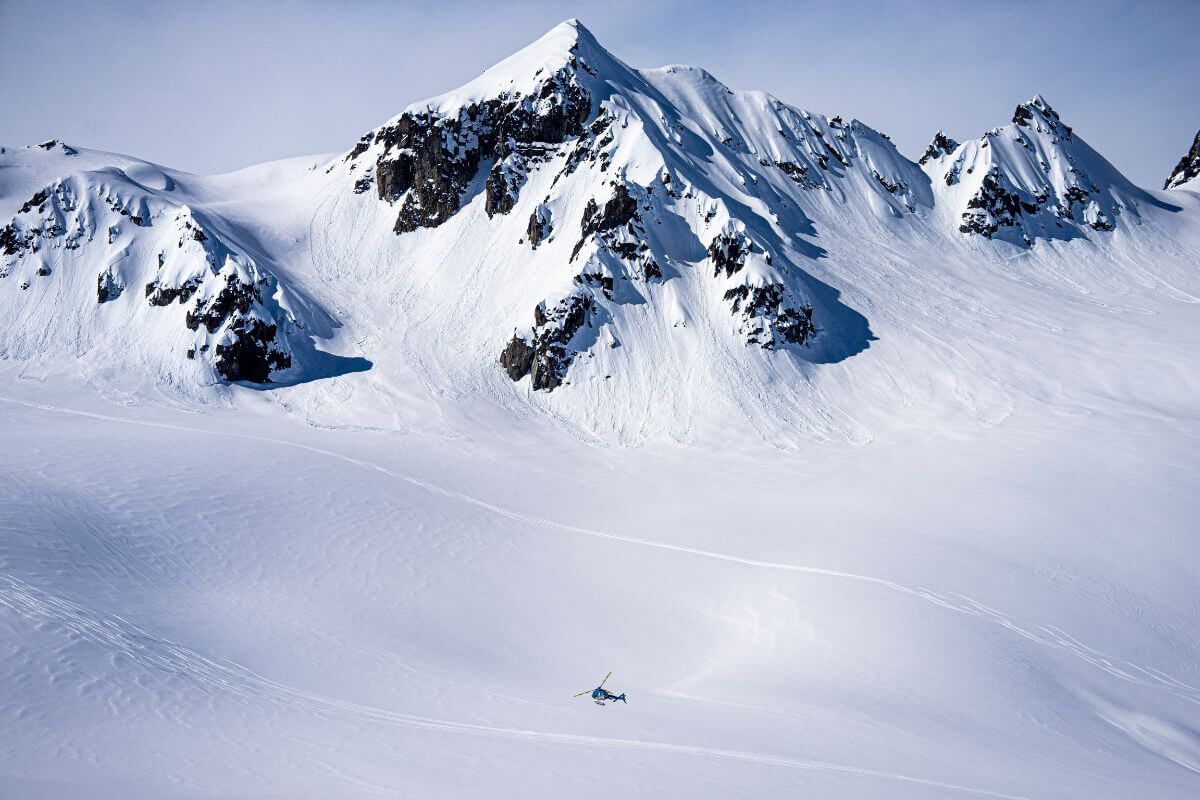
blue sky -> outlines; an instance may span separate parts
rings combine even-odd
[[[534,2],[255,2],[40,2],[0,0],[0,144],[21,145],[56,137],[81,145],[123,152],[196,172],[217,172],[275,158],[348,149],[360,135],[412,102],[461,84],[565,18],[578,16],[613,54],[638,68],[681,62],[703,66],[733,88],[766,90],[803,109],[858,118],[889,134],[905,153],[915,159],[939,126],[961,141],[1009,120],[1016,103],[1042,92],[1075,130],[1136,182],[1157,188],[1200,128],[1200,2],[865,2]]]

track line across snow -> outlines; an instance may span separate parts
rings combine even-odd
[[[67,599],[36,588],[12,575],[0,573],[0,604],[29,619],[53,619],[73,633],[93,643],[111,648],[140,666],[181,677],[204,689],[303,711],[329,718],[394,725],[424,730],[511,739],[551,745],[636,750],[705,757],[916,784],[964,794],[1008,800],[1031,800],[1026,797],[907,775],[835,763],[702,746],[559,733],[458,722],[407,714],[345,701],[276,682],[232,661],[210,658],[180,644],[147,631],[114,614],[84,607]]]
[[[1053,625],[1023,622],[968,596],[903,585],[887,579],[838,570],[757,559],[571,525],[508,509],[459,491],[447,489],[420,478],[392,470],[379,464],[325,449],[288,440],[256,435],[204,429],[108,415],[56,406],[1,394],[0,401],[39,410],[107,421],[175,431],[256,441],[305,450],[386,475],[437,495],[475,506],[516,522],[562,532],[599,538],[758,568],[828,577],[870,584],[924,600],[951,611],[986,620],[1032,642],[1066,652],[1118,679],[1171,694],[1185,701],[1200,705],[1200,689],[1151,667],[1140,665],[1096,650]]]

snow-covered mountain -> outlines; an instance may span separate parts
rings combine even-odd
[[[1016,107],[1011,124],[990,130],[978,140],[956,146],[939,132],[921,161],[933,180],[947,188],[941,195],[961,216],[960,233],[1002,239],[1030,246],[1039,238],[1074,238],[1088,231],[1113,231],[1121,213],[1137,214],[1139,206],[1155,202],[1139,190],[1081,139],[1040,95]]]
[[[1200,768],[1200,613],[1196,601],[1200,504],[1200,195],[1192,178],[1163,191],[1131,185],[1040,97],[996,113],[1001,126],[983,134],[940,130],[916,163],[866,123],[797,109],[761,92],[732,91],[700,68],[631,69],[570,20],[460,89],[410,106],[341,151],[204,177],[56,141],[0,151],[0,765],[0,797],[207,800],[230,798],[778,797],[1049,800],[1193,800]],[[597,707],[584,695],[607,671],[628,705]]]
[[[715,398],[758,420],[804,416],[812,410],[811,380],[869,348],[895,301],[872,290],[880,275],[872,260],[921,261],[930,245],[968,263],[1011,259],[1010,246],[1056,255],[1052,241],[1082,239],[1107,249],[1120,228],[1136,239],[1146,215],[1171,215],[1174,207],[1131,184],[1080,138],[1040,96],[1018,106],[1011,123],[960,145],[940,132],[918,164],[908,159],[881,133],[861,122],[802,111],[761,92],[734,92],[700,68],[632,69],[608,53],[581,24],[570,20],[460,89],[413,105],[325,164],[312,158],[205,179],[55,142],[5,152],[0,307],[4,358],[55,361],[69,355],[133,381],[166,381],[189,396],[221,399],[228,381],[292,384],[366,368],[391,385],[417,382],[432,392],[489,396],[518,412],[532,404],[590,430],[635,439],[680,417],[682,399]],[[908,272],[909,297],[929,290],[920,269]],[[604,412],[616,404],[635,410],[636,421]]]

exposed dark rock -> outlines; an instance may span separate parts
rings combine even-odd
[[[961,158],[948,169],[944,176],[944,181],[947,186],[953,186],[958,182],[961,172],[962,167]]]
[[[929,161],[949,154],[959,147],[959,143],[947,136],[940,129],[934,136],[932,141],[917,163],[924,165]]]
[[[199,227],[193,226],[189,223],[185,225],[191,232],[193,239],[198,242],[201,243],[208,241],[208,237]]]
[[[894,194],[908,188],[907,184],[900,182],[892,182],[885,178],[877,171],[872,168],[871,172],[876,181],[888,192]]]
[[[747,255],[754,251],[754,243],[742,233],[722,233],[713,239],[708,248],[708,255],[714,266],[714,278],[724,273],[726,277],[730,277],[742,269]]]
[[[0,251],[5,255],[19,255],[29,251],[38,252],[41,240],[58,237],[65,233],[65,229],[55,220],[31,220],[22,224],[15,216],[10,223],[0,230]],[[65,211],[73,210],[72,202],[60,184],[56,184],[53,188],[44,188],[35,192],[20,208],[17,214],[29,214],[35,210],[40,214],[44,212],[47,202],[51,201]],[[68,249],[75,249],[78,245],[72,240],[65,243]]]
[[[534,250],[549,235],[552,230],[551,214],[549,208],[544,205],[538,205],[531,214],[527,230],[527,234],[530,245]]]
[[[614,282],[614,278],[610,275],[603,272],[596,272],[578,274],[573,281],[578,285],[586,285],[590,287],[599,287],[606,299],[611,300],[613,296]]]
[[[500,355],[499,362],[505,369],[511,380],[518,381],[530,372],[535,354],[535,349],[527,343],[524,339],[514,335]]]
[[[1089,195],[1088,191],[1077,185],[1068,186],[1062,197],[1064,202],[1060,204],[1061,213],[1067,218],[1073,220],[1075,219],[1074,206],[1085,204]],[[1045,201],[1045,197],[1035,198],[1041,202]]]
[[[72,156],[77,155],[78,151],[60,140],[54,139],[39,144],[37,147],[48,151],[56,147],[60,148],[64,153],[65,155]]]
[[[367,151],[374,139],[374,133],[368,133],[361,137],[359,141],[347,156],[349,160],[355,159]]]
[[[404,113],[396,122],[379,130],[374,141],[383,145],[383,152],[376,161],[375,183],[379,198],[391,202],[404,198],[394,229],[399,233],[441,225],[458,210],[465,191],[478,172],[481,162],[490,159],[494,163],[485,188],[488,214],[505,214],[514,207],[519,189],[515,171],[522,167],[522,158],[544,156],[546,144],[554,145],[582,134],[591,109],[591,96],[575,82],[576,58],[565,67],[547,78],[536,97],[505,93],[499,97],[461,109],[455,117],[429,111]]]
[[[228,344],[218,343],[215,348],[215,367],[226,381],[245,381],[257,383],[269,383],[272,371],[285,369],[291,366],[292,360],[290,355],[273,347],[277,331],[277,326],[252,317],[236,319],[229,330],[234,340]]]
[[[43,205],[50,195],[48,189],[40,189],[30,199],[24,202],[20,209],[20,213],[25,213],[30,211],[31,209],[36,208],[41,211]]]
[[[585,160],[598,165],[601,171],[607,170],[611,157],[609,147],[615,141],[612,129],[614,118],[607,112],[602,112],[587,127],[584,134],[580,136],[573,150],[568,156],[562,169],[554,180],[571,175]]]
[[[194,309],[189,310],[186,317],[186,324],[189,329],[196,330],[202,323],[209,333],[213,333],[234,314],[245,315],[254,303],[262,303],[262,298],[256,286],[240,281],[234,273],[226,277],[226,285],[213,297],[205,303],[198,301]]]
[[[1052,133],[1066,140],[1070,140],[1073,132],[1071,128],[1062,123],[1058,113],[1039,95],[1029,102],[1018,105],[1014,112],[1012,123],[1020,127]],[[1046,126],[1042,127],[1041,122],[1045,122]]]
[[[630,231],[633,232],[631,223],[641,219],[638,215],[638,204],[624,184],[617,184],[614,194],[606,203],[601,211],[594,199],[590,199],[584,209],[581,224],[581,238],[572,250],[571,261],[577,256],[589,237],[596,236],[630,224]]]
[[[1164,184],[1164,189],[1170,189],[1179,186],[1192,179],[1200,176],[1200,132],[1198,132],[1188,153],[1181,159]]]
[[[560,386],[576,354],[569,344],[594,312],[594,302],[590,294],[570,294],[551,309],[546,309],[542,303],[535,310],[536,325],[532,334],[532,342],[519,334],[514,336],[501,354],[500,361],[510,378],[516,382],[529,373],[533,389],[550,391]]]
[[[146,284],[145,291],[149,304],[155,306],[166,306],[178,299],[181,304],[187,302],[199,287],[202,279],[198,276],[194,276],[178,286],[162,286],[158,280]]]
[[[806,177],[808,172],[808,167],[791,161],[774,161],[774,165],[778,168],[794,182],[801,186],[810,187],[817,185]]]
[[[48,151],[56,147],[60,148],[64,153],[65,155],[72,156],[79,154],[77,150],[67,145],[60,140],[54,139],[39,144],[37,147]]]
[[[179,262],[169,273],[160,273],[143,286],[148,305],[160,307],[191,302],[198,293],[202,296],[183,316],[188,329],[204,332],[186,354],[193,359],[211,351],[212,365],[225,380],[267,381],[274,370],[287,368],[293,363],[284,333],[294,321],[273,299],[274,279],[260,272],[255,264],[235,253],[214,233],[201,230],[200,223],[185,207],[177,207],[174,220],[180,253],[159,251],[156,266],[161,271],[173,258]],[[107,229],[109,244],[124,225],[121,216],[136,225],[149,226],[155,213],[146,197],[116,195],[107,187],[98,188],[97,197],[108,208],[97,214],[77,196],[78,184],[66,178],[36,193],[9,225],[0,230],[0,247],[8,256],[38,251],[40,246],[75,249]],[[105,304],[119,297],[127,287],[119,273],[108,267],[96,276],[96,303]],[[51,266],[41,261],[28,263],[38,276],[51,275]],[[163,274],[179,275],[168,280]],[[243,281],[238,275],[252,276]]]
[[[0,230],[0,251],[5,255],[14,255],[23,250],[25,244],[18,235],[13,226],[10,224]]]
[[[490,172],[485,185],[485,211],[490,219],[497,214],[505,215],[512,211],[517,201],[521,180],[514,170],[506,167],[506,162],[498,162]]]
[[[594,200],[590,200],[584,212],[581,224],[583,237],[609,230],[630,223],[637,215],[638,204],[630,194],[626,185],[618,183],[613,195],[606,203],[602,212],[597,213],[597,205]]]
[[[766,349],[774,349],[781,343],[804,345],[817,329],[812,322],[813,307],[806,305],[796,308],[790,307],[785,301],[786,288],[778,284],[753,287],[742,284],[729,289],[724,295],[725,299],[731,301],[733,314],[741,317],[748,344],[757,344]]]
[[[960,231],[964,233],[975,233],[991,239],[1001,226],[1018,226],[1021,215],[1038,213],[1038,205],[1022,198],[1021,194],[1006,180],[997,167],[993,167],[985,177],[979,190],[967,203],[968,210],[963,213]]]

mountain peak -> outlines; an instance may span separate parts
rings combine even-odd
[[[503,95],[512,96],[528,95],[540,91],[547,79],[569,69],[573,74],[577,68],[586,74],[578,79],[583,82],[602,74],[610,76],[629,70],[607,51],[578,19],[572,18],[563,21],[529,44],[496,64],[468,83],[450,92],[411,105],[406,111],[447,111]]]
[[[513,57],[533,53],[545,53],[561,55],[565,57],[582,49],[603,49],[590,30],[576,18],[569,18],[556,25],[536,40],[515,53]]]
[[[553,36],[565,36],[573,38],[576,40],[584,39],[593,44],[598,44],[594,36],[591,32],[578,18],[572,17],[561,22],[552,28],[542,37],[543,39]]]
[[[1189,181],[1200,177],[1200,132],[1198,132],[1188,153],[1181,159],[1164,184],[1164,189],[1170,189],[1182,186]]]
[[[1068,140],[1071,135],[1071,128],[1063,124],[1059,115],[1050,105],[1042,95],[1038,94],[1031,99],[1017,106],[1012,119],[1013,124],[1040,132],[1057,134]]]

